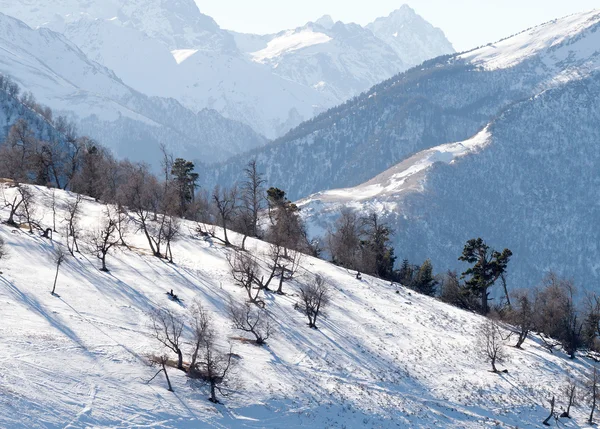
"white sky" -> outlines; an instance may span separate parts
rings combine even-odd
[[[260,33],[274,33],[285,29],[297,27],[328,13],[335,20],[365,24],[380,16],[385,16],[405,3],[410,5],[418,13],[434,25],[441,28],[457,50],[461,51],[500,39],[540,23],[570,14],[600,8],[600,0],[196,0],[202,12],[213,17],[222,28],[243,32]]]

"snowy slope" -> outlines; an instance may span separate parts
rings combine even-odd
[[[525,31],[516,35],[478,49],[462,54],[458,57],[489,70],[511,68],[533,57],[543,57],[541,66],[554,68],[562,62],[569,63],[581,67],[577,62],[594,60],[594,67],[597,67],[598,35],[598,24],[600,20],[600,10],[594,10],[584,13],[576,14],[552,21]]]
[[[0,13],[0,73],[13,76],[24,91],[31,91],[39,102],[52,108],[56,114],[67,114],[77,122],[82,133],[86,133],[102,142],[120,156],[157,164],[158,146],[163,142],[190,158],[208,161],[222,160],[231,155],[263,144],[265,139],[257,135],[248,127],[221,117],[215,112],[205,111],[194,113],[173,100],[147,97],[124,84],[112,71],[91,60],[74,44],[63,36],[45,28],[33,30],[22,22]],[[141,50],[134,55],[143,54]]]
[[[503,428],[538,427],[547,413],[543,405],[557,390],[567,370],[580,377],[590,364],[583,359],[570,362],[562,352],[547,353],[534,341],[527,341],[523,352],[509,348],[508,374],[496,375],[472,351],[481,318],[366,276],[361,282],[350,273],[322,261],[306,257],[298,281],[307,281],[315,272],[324,276],[333,288],[332,303],[318,330],[309,330],[303,316],[294,309],[297,283],[285,285],[286,296],[266,296],[267,306],[278,332],[263,349],[235,339],[240,333],[232,331],[224,315],[224,305],[230,298],[242,302],[246,294],[232,283],[224,256],[230,251],[213,242],[192,237],[192,224],[174,246],[175,266],[149,256],[140,234],[130,235],[132,250],[118,249],[108,256],[109,273],[100,273],[96,259],[86,253],[68,259],[60,271],[56,298],[49,293],[53,280],[52,249],[65,243],[61,233],[51,242],[1,224],[0,234],[8,244],[10,259],[1,261],[0,296],[2,321],[0,331],[0,426],[8,429],[114,427],[215,428],[386,427]],[[237,378],[239,382],[221,406],[210,404],[205,387],[193,387],[181,372],[170,370],[175,393],[168,392],[161,377],[146,385],[155,371],[144,364],[145,355],[159,351],[149,336],[147,310],[163,306],[183,315],[196,298],[212,313],[225,341],[229,338],[238,357]],[[38,215],[44,225],[51,225],[50,190],[37,189]],[[85,199],[82,224],[88,230],[95,227],[103,206]],[[586,409],[577,407],[566,427],[585,427]],[[164,293],[171,288],[185,301],[180,305],[169,301]],[[58,191],[59,209],[74,196]],[[250,246],[259,255],[267,249],[264,244],[253,240]],[[8,196],[15,190],[4,189]]]

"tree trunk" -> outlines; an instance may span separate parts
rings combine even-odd
[[[60,266],[57,265],[57,267],[54,282],[53,289],[51,293],[53,296],[55,293],[55,292],[59,270]]]
[[[591,426],[593,423],[593,417],[595,409],[596,403],[596,396],[594,391],[592,402],[592,406],[590,416],[588,422]]]
[[[228,239],[227,233],[227,229],[225,221],[224,220],[223,225],[224,237],[225,245],[228,246],[230,245],[230,243]]]
[[[216,383],[215,381],[211,379],[210,382],[210,395],[211,395],[209,399],[212,402],[216,404],[218,403],[218,400],[216,396]]]
[[[279,284],[279,286],[276,292],[277,294],[282,295],[283,295],[283,290],[284,274],[285,270],[283,267],[282,269]]]
[[[549,415],[543,422],[544,425],[549,426],[550,426],[549,420],[554,416],[554,414],[555,398],[553,397],[551,401],[551,410]]]
[[[102,264],[102,266],[101,271],[106,272],[108,272],[105,261],[106,257],[106,252],[102,252],[101,260]]]
[[[162,368],[166,378],[166,380],[168,384],[168,391],[173,392],[172,386],[170,381],[164,361],[162,361]]]
[[[487,288],[482,291],[482,303],[481,301],[482,313],[483,315],[487,315],[488,313],[488,295]]]
[[[180,370],[184,370],[183,365],[183,357],[181,349],[179,349],[177,350],[178,358],[178,364],[177,368]]]
[[[516,345],[514,346],[519,349],[523,348],[521,347],[528,335],[528,331],[523,331],[519,333],[519,337]]]

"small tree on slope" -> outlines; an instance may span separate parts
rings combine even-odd
[[[477,346],[479,354],[491,364],[493,374],[494,373],[499,373],[496,364],[501,364],[509,360],[505,350],[504,339],[501,333],[501,329],[497,321],[490,318],[484,321],[479,330],[477,340]]]
[[[310,328],[317,329],[316,321],[319,315],[325,307],[329,304],[330,298],[330,290],[323,277],[317,275],[312,282],[301,286],[300,285],[301,308],[308,318]]]
[[[182,340],[181,338],[184,327],[184,322],[171,311],[162,309],[157,309],[150,314],[152,326],[153,337],[165,347],[177,354],[178,359],[177,364],[177,368],[184,371],[183,364]]]
[[[91,234],[91,242],[92,248],[97,257],[101,262],[102,265],[100,271],[107,272],[109,271],[106,266],[106,257],[109,250],[120,243],[121,238],[118,232],[118,225],[116,220],[113,216],[109,207],[107,205],[101,225]]]

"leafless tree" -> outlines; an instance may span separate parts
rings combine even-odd
[[[534,314],[536,315],[535,322],[535,327],[542,335],[540,336],[546,347],[551,351],[560,344],[572,359],[582,342],[583,324],[580,320],[575,301],[575,288],[573,282],[559,277],[553,273],[549,273],[544,279],[541,286],[535,292]]]
[[[164,234],[165,240],[165,258],[171,263],[173,263],[173,257],[171,245],[174,240],[176,239],[180,232],[181,226],[179,219],[173,216],[168,216],[165,223],[165,230]]]
[[[210,388],[210,396],[209,400],[214,403],[219,403],[216,393],[217,389],[222,393],[220,386],[227,385],[229,381],[230,372],[233,365],[233,356],[231,344],[227,353],[218,346],[217,339],[218,335],[213,326],[211,319],[203,309],[197,317],[201,320],[197,323],[198,328],[196,337],[195,358],[193,357],[188,374],[191,378],[200,379],[207,383]]]
[[[229,223],[233,220],[235,212],[238,208],[238,193],[237,188],[226,189],[216,186],[213,192],[213,201],[219,216],[220,225],[223,229],[224,235],[223,243],[228,246],[231,244],[228,238],[227,231]]]
[[[567,407],[565,411],[559,416],[562,417],[570,418],[570,413],[571,407],[577,403],[579,386],[578,380],[569,374],[568,374],[562,387],[562,393],[566,399]]]
[[[102,266],[100,270],[104,272],[108,272],[106,265],[106,257],[110,249],[118,245],[121,240],[118,233],[117,222],[116,218],[120,215],[107,205],[104,211],[104,215],[101,224],[96,230],[92,232],[90,239],[92,248],[96,256],[101,262]]]
[[[190,369],[195,368],[207,334],[211,326],[210,316],[199,301],[195,301],[192,305],[189,311],[189,317],[193,335],[193,348],[190,361]]]
[[[51,206],[53,218],[53,227],[52,231],[54,232],[58,232],[56,228],[56,222],[57,206],[56,191],[53,187],[51,194]]]
[[[162,258],[161,247],[164,237],[165,216],[159,216],[160,203],[159,200],[163,194],[163,190],[156,179],[149,171],[148,165],[137,165],[130,173],[126,182],[120,189],[118,197],[120,204],[129,208],[133,214],[139,230],[143,232],[147,240],[151,251],[154,256]]]
[[[256,344],[261,345],[265,344],[267,339],[271,336],[272,332],[269,316],[266,311],[266,310],[252,306],[247,303],[241,305],[230,302],[228,309],[229,317],[235,329],[254,335]]]
[[[299,269],[302,261],[302,253],[294,250],[290,250],[287,255],[281,255],[277,263],[277,267],[279,268],[279,284],[276,293],[280,295],[284,295],[283,288],[284,281],[288,281],[292,280]]]
[[[235,251],[232,257],[231,253],[226,257],[230,267],[231,274],[237,284],[241,286],[246,290],[250,303],[261,305],[264,303],[259,298],[261,288],[255,286],[259,280],[258,279],[260,269],[254,258],[244,252],[239,251]]]
[[[159,343],[176,354],[178,359],[177,364],[177,368],[184,371],[183,364],[182,339],[183,330],[185,325],[182,319],[181,319],[170,310],[164,309],[156,309],[151,312],[150,316],[152,327],[152,335]]]
[[[245,216],[248,220],[247,224],[248,228],[248,234],[254,237],[259,237],[259,216],[260,212],[264,207],[264,186],[266,182],[263,175],[258,170],[257,163],[255,159],[249,162],[244,170],[246,178],[241,185],[241,198],[243,211]]]
[[[591,404],[591,409],[589,418],[588,422],[591,426],[593,423],[593,418],[597,403],[597,402],[600,397],[600,372],[595,364],[590,373],[585,385],[587,393],[586,395],[589,399]]]
[[[554,412],[555,404],[555,397],[553,396],[550,402],[551,409],[550,412],[549,416],[543,421],[543,425],[550,426],[550,424],[549,422],[551,418],[556,418],[556,416]]]
[[[308,318],[310,328],[317,329],[316,321],[319,315],[322,311],[330,302],[330,289],[325,280],[322,276],[317,275],[311,282],[301,285],[300,288],[301,308]]]
[[[66,220],[67,242],[67,246],[70,253],[74,256],[74,252],[79,252],[78,239],[81,233],[79,224],[81,211],[82,196],[77,193],[75,200],[67,202],[67,208],[65,222]]]
[[[21,203],[17,212],[17,215],[24,219],[28,225],[30,234],[33,234],[33,230],[35,207],[35,200],[34,195],[30,188],[26,186],[21,185],[17,187],[17,191],[20,195],[20,199]]]
[[[57,247],[54,251],[53,257],[53,261],[56,267],[56,272],[53,287],[51,294],[55,296],[55,293],[59,271],[61,266],[65,261],[67,256],[65,252],[63,251],[62,247]]]
[[[150,364],[154,365],[158,365],[160,368],[158,372],[149,380],[145,383],[148,384],[162,372],[165,376],[167,383],[168,387],[168,391],[173,392],[172,384],[171,384],[169,376],[168,377],[167,366],[169,361],[168,356],[164,355],[159,356],[152,356],[150,359]]]
[[[9,216],[6,222],[9,226],[17,227],[18,223],[14,219],[17,214],[20,207],[23,202],[22,196],[20,192],[15,192],[14,196],[13,196],[12,200],[7,199],[6,195],[3,191],[4,197],[4,203],[5,207],[9,209]],[[23,185],[17,184],[17,188],[19,188]]]
[[[333,229],[329,231],[326,238],[327,246],[332,258],[333,262],[349,269],[359,269],[361,256],[360,258],[361,239],[363,222],[353,210],[345,208],[341,211]]]
[[[506,352],[504,343],[505,339],[503,338],[501,328],[498,322],[492,318],[487,318],[481,325],[477,337],[477,345],[478,353],[492,365],[492,372],[499,373],[496,364],[501,364],[508,361],[509,357]]]
[[[530,332],[534,329],[535,323],[535,315],[533,310],[534,304],[530,296],[530,291],[524,290],[513,293],[515,304],[509,311],[509,321],[515,326],[518,337],[515,347],[521,349]]]

